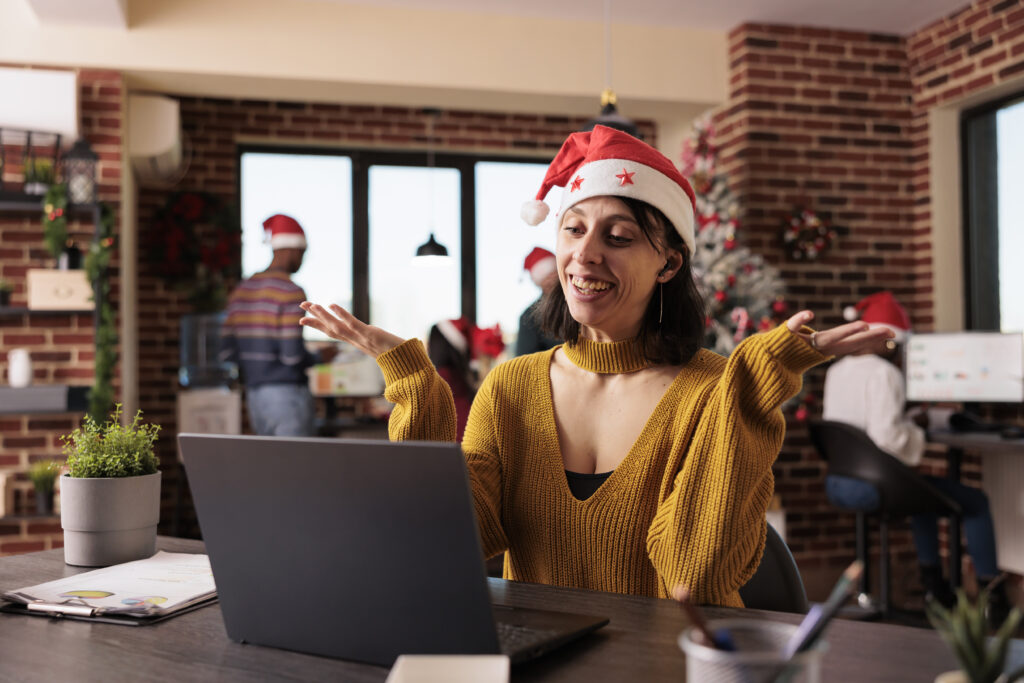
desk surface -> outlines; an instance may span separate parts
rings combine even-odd
[[[213,605],[150,626],[136,627],[90,623],[0,613],[0,680],[35,681],[197,681],[310,680],[384,681],[389,671],[384,668],[231,642],[224,632],[219,605]],[[686,662],[675,640],[688,623],[682,611],[671,601],[489,579],[496,603],[609,615],[612,622],[597,633],[528,664],[513,668],[512,681],[683,681]],[[829,648],[824,660],[824,681],[933,681],[938,673],[956,668],[954,658],[935,632],[925,629],[836,620],[827,633]],[[62,550],[0,558],[0,589],[19,588],[83,571],[64,565]],[[707,608],[707,617],[746,616],[796,622],[800,616],[750,610]],[[202,542],[161,537],[157,546],[168,551],[202,552]],[[1014,641],[1011,658],[1016,665],[1024,664],[1024,641]]]
[[[1003,439],[998,433],[988,432],[957,432],[945,430],[929,430],[927,434],[927,440],[967,451],[990,455],[1024,455],[1024,439]]]

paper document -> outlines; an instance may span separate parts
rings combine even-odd
[[[27,605],[31,609],[38,606],[42,611],[73,612],[86,616],[105,614],[144,617],[169,613],[215,596],[216,592],[213,576],[207,554],[170,553],[159,550],[152,558],[112,566],[8,592],[1,594],[4,599]]]

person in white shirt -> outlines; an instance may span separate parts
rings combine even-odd
[[[846,423],[865,431],[878,447],[912,467],[920,464],[926,445],[927,412],[922,412],[912,418],[905,413],[905,388],[903,375],[898,366],[902,357],[901,344],[906,341],[910,328],[909,316],[889,291],[881,291],[867,297],[846,313],[847,318],[859,317],[872,326],[886,326],[895,332],[893,347],[884,353],[844,357],[832,364],[826,374],[823,401],[823,419]],[[993,525],[987,497],[981,490],[947,478],[924,476],[928,483],[962,505],[968,549],[980,583],[986,583],[998,576]],[[929,594],[947,606],[952,605],[956,597],[943,576],[939,555],[937,518],[934,514],[915,515],[910,522],[920,565],[922,583]],[[829,474],[826,478],[826,494],[833,503],[843,508],[870,511],[879,506],[879,492],[874,486],[861,480]]]

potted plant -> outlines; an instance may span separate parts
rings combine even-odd
[[[32,195],[44,195],[55,180],[53,163],[52,160],[45,158],[38,158],[27,161],[24,171],[24,193]]]
[[[6,279],[0,278],[0,307],[5,307],[10,305],[10,301],[13,290],[13,284]]]
[[[1021,619],[1022,613],[1018,608],[1014,608],[993,636],[989,637],[987,629],[986,610],[989,600],[990,588],[984,588],[973,602],[962,588],[957,590],[957,605],[947,610],[934,600],[929,600],[925,606],[928,619],[952,649],[961,666],[961,670],[944,673],[935,679],[937,683],[1009,683],[1018,680],[1024,680],[1024,667],[1008,674],[1003,674],[1009,643]]]
[[[153,447],[161,427],[142,423],[141,409],[128,426],[121,426],[121,405],[117,404],[109,419],[101,426],[88,414],[82,425],[69,435],[62,436],[69,472],[61,478],[61,521],[64,532],[65,563],[78,566],[104,566],[149,557],[155,553],[156,529],[159,519],[161,477]]]
[[[36,512],[40,515],[49,515],[53,513],[54,491],[54,485],[63,464],[53,460],[36,461],[30,466],[28,476],[35,489]]]

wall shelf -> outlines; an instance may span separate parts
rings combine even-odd
[[[44,195],[34,195],[21,192],[0,191],[0,211],[18,211],[42,212]],[[88,214],[96,208],[97,204],[73,204],[69,203],[66,210],[70,213]]]
[[[94,314],[94,309],[55,310],[41,309],[31,309],[24,307],[6,307],[0,306],[0,317],[11,317],[23,315],[39,316],[50,315],[58,315],[60,316],[82,314]]]
[[[85,412],[88,408],[88,396],[91,386],[74,386],[51,384],[22,387],[0,387],[0,414],[52,414],[74,412]]]

